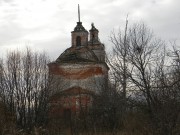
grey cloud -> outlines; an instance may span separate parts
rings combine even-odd
[[[50,57],[53,60],[55,60],[65,49],[70,47],[71,46],[71,42],[70,35],[69,36],[59,37],[56,38],[52,40],[46,41],[48,42],[40,41],[35,43],[34,46],[36,46],[37,49],[45,51],[49,54],[51,54]]]
[[[21,27],[17,26],[19,25],[12,24],[11,25],[7,25],[3,26],[0,27],[0,45],[3,45],[7,43],[7,42],[11,42],[17,40],[26,33],[25,32],[25,31],[22,30]]]
[[[2,2],[7,2],[8,3],[14,1],[12,0],[2,0]]]
[[[115,0],[100,0],[96,1],[92,0],[87,2],[87,4],[81,5],[81,19],[86,29],[89,30],[91,22],[94,22],[96,27],[99,29],[100,40],[104,43],[108,49],[108,51],[111,46],[111,42],[110,44],[109,39],[110,34],[113,29],[119,29],[119,27],[124,28],[126,16],[129,12],[129,22],[132,23],[137,22],[140,20],[144,21],[149,26],[151,27],[158,36],[168,40],[173,38],[180,39],[180,12],[179,8],[180,2],[179,0],[172,0],[169,5],[163,4],[163,0],[121,0],[123,1]],[[52,58],[57,58],[60,54],[65,48],[70,47],[71,41],[71,32],[76,24],[77,18],[77,14],[76,5],[73,5],[72,9],[66,9],[66,5],[68,5],[70,1],[56,2],[59,8],[58,12],[54,16],[54,23],[52,22],[49,24],[36,27],[30,29],[26,29],[19,25],[16,20],[17,19],[16,14],[17,8],[14,2],[15,0],[7,0],[5,1],[12,4],[3,12],[4,16],[0,21],[0,45],[4,42],[11,42],[15,41],[20,40],[26,35],[38,33],[44,30],[49,29],[49,31],[58,31],[59,36],[45,41],[36,41],[32,39],[32,43],[36,48],[45,50],[49,53]],[[137,11],[142,14],[139,16],[134,16]],[[0,6],[3,6],[1,1]]]

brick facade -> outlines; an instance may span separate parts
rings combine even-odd
[[[49,72],[51,77],[51,84],[52,84],[50,88],[51,92],[50,103],[50,116],[54,117],[63,116],[69,113],[77,114],[82,109],[88,110],[88,109],[92,104],[94,94],[98,94],[106,87],[108,79],[108,72],[109,68],[105,62],[105,49],[103,44],[99,40],[98,34],[99,32],[95,27],[93,23],[89,32],[83,27],[82,22],[77,22],[77,25],[71,33],[72,39],[72,43],[71,47],[65,50],[55,61],[48,64],[49,68]],[[87,39],[90,34],[90,40]]]

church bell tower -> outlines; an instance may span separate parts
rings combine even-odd
[[[77,47],[86,46],[88,42],[88,32],[83,26],[81,21],[80,20],[80,13],[79,4],[78,7],[78,21],[76,27],[75,26],[74,31],[71,32],[72,36],[72,47],[76,47],[75,48]]]

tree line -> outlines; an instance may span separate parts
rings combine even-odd
[[[128,28],[128,21],[126,21],[126,26],[124,30],[121,30],[117,33],[113,32],[111,36],[111,41],[114,45],[112,57],[113,60],[109,60],[108,62],[111,68],[112,80],[117,92],[121,94],[124,101],[122,101],[124,107],[121,107],[123,113],[128,114],[130,105],[133,109],[133,113],[137,113],[141,114],[146,115],[147,124],[148,133],[144,133],[142,134],[165,135],[174,135],[179,134],[180,120],[179,122],[180,110],[180,72],[180,51],[178,47],[175,42],[171,42],[171,46],[167,46],[165,42],[155,37],[150,29],[144,24],[135,24]]]
[[[1,59],[0,64],[0,88],[1,102],[4,103],[7,108],[7,112],[9,113],[9,117],[14,120],[17,127],[21,129],[32,129],[33,126],[41,125],[46,123],[46,119],[48,96],[48,70],[47,65],[49,62],[49,57],[44,53],[40,53],[34,52],[28,48],[24,52],[20,51],[13,51],[8,53],[5,59]],[[7,130],[10,127],[6,127]]]

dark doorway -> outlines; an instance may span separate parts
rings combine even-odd
[[[63,116],[64,116],[64,120],[67,125],[69,125],[71,120],[71,110],[69,109],[64,109]]]

